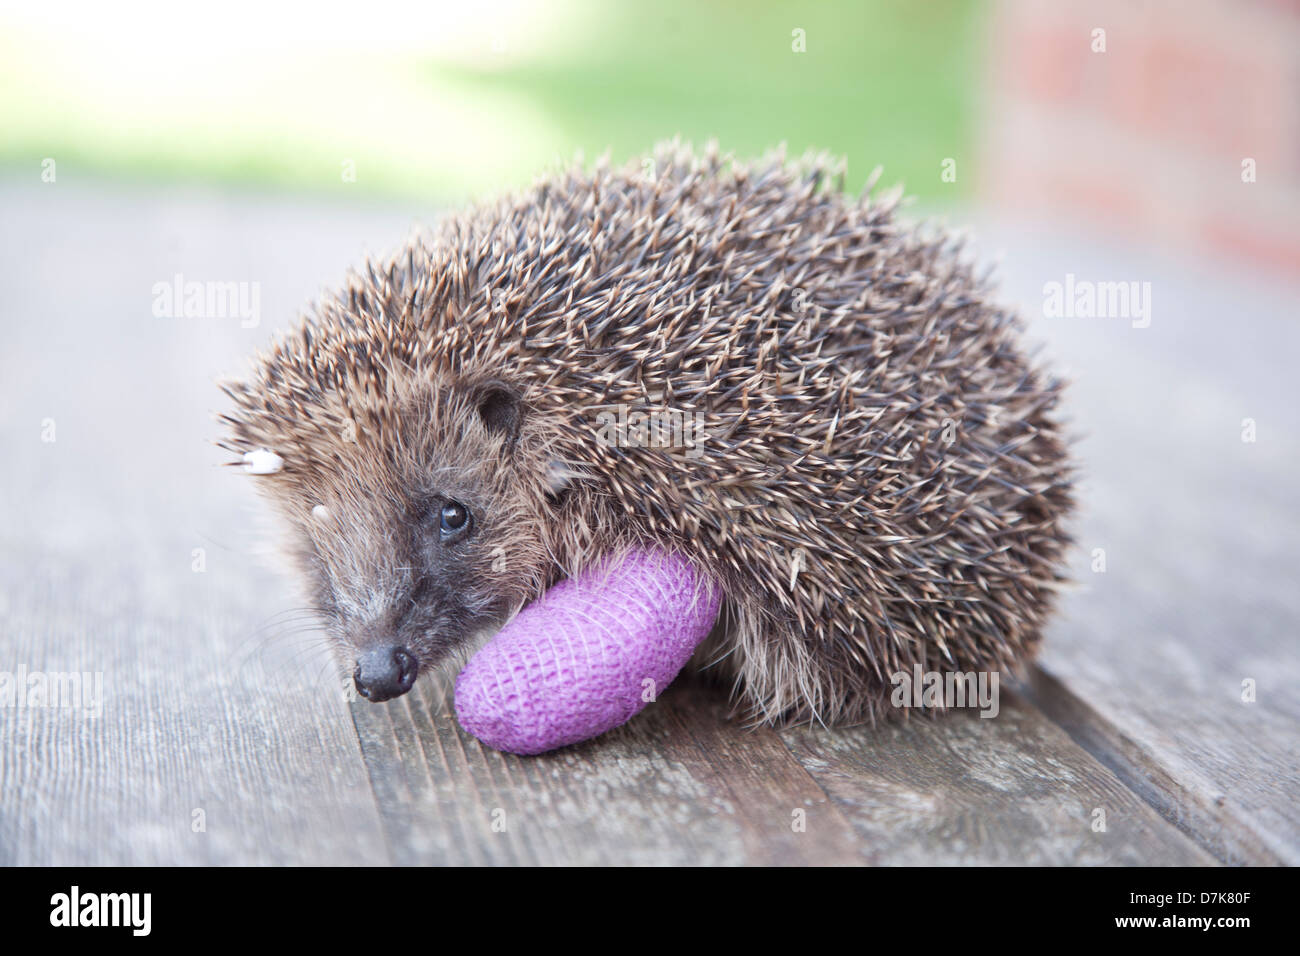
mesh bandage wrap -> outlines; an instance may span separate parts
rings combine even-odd
[[[635,551],[619,562],[599,564],[572,579],[559,582],[537,601],[527,607],[467,664],[456,680],[456,712],[463,729],[496,749],[519,754],[536,754],[597,736],[628,721],[675,678],[715,622],[721,601],[720,588],[700,576],[685,559],[668,553]]]

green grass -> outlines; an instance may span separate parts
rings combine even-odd
[[[453,203],[527,182],[540,168],[582,151],[589,160],[607,150],[621,161],[674,134],[698,143],[715,137],[726,150],[749,156],[784,142],[792,153],[823,148],[848,157],[850,187],[857,188],[875,165],[884,165],[886,183],[901,182],[921,198],[961,196],[972,176],[968,160],[979,12],[975,1],[790,4],[727,2],[598,3],[574,0],[547,6],[545,36],[510,35],[511,55],[501,55],[480,39],[456,57],[295,55],[291,51],[210,71],[179,71],[157,78],[113,60],[111,51],[83,68],[51,68],[59,43],[0,42],[0,165],[39,173],[41,158],[55,157],[61,179],[89,170],[144,179],[200,179],[322,192],[357,191]],[[956,184],[941,182],[939,165],[950,156],[959,164]],[[793,29],[806,30],[807,53],[791,52]],[[343,161],[355,162],[356,183],[343,182]]]

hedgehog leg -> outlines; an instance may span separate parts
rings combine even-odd
[[[524,609],[466,665],[456,680],[455,708],[463,729],[496,749],[519,754],[536,754],[597,736],[628,721],[672,681],[713,626],[721,601],[721,590],[679,556],[661,552],[634,551],[621,560],[608,562],[555,585],[540,599]]]

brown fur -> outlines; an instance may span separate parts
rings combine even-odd
[[[438,580],[452,611],[424,608],[420,662],[431,667],[460,639],[453,629],[494,626],[559,578],[636,541],[676,548],[723,582],[724,619],[695,661],[728,681],[756,719],[851,722],[888,713],[889,676],[897,671],[1009,669],[1034,651],[1061,577],[1072,468],[1052,413],[1061,387],[1025,358],[1014,317],[995,303],[948,238],[899,225],[894,198],[852,200],[842,193],[842,170],[821,156],[792,165],[777,155],[748,166],[671,144],[656,151],[653,170],[569,169],[517,197],[445,221],[437,233],[358,275],[261,360],[248,383],[231,386],[230,451],[271,448],[286,460],[282,473],[258,479],[297,528],[303,561],[336,634],[357,646],[419,604],[421,546],[408,535],[427,496],[463,499],[482,526]],[[704,414],[703,448],[613,447],[598,440],[598,414],[620,406]],[[499,386],[518,397],[517,431],[493,429],[482,413],[483,396]],[[312,518],[316,503],[330,508],[329,521]]]

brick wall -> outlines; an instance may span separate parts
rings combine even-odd
[[[1164,242],[1238,258],[1300,275],[1300,0],[1103,0],[1091,3],[1057,3],[1044,0],[999,0],[994,6],[987,34],[987,83],[981,108],[979,195],[1002,209],[1036,215],[1063,214]]]

